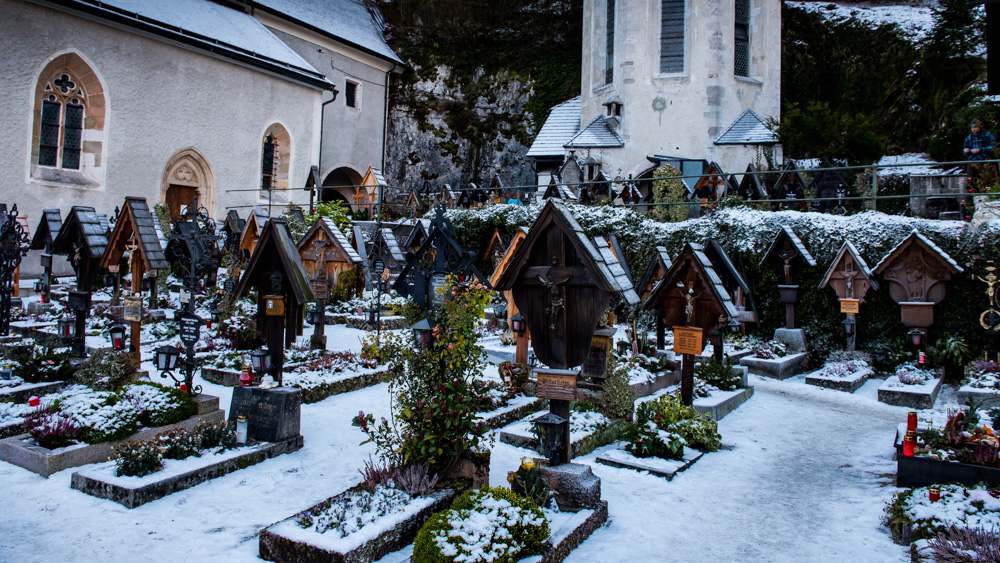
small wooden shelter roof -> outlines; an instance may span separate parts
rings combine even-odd
[[[789,160],[785,166],[782,173],[778,178],[774,186],[775,193],[781,194],[786,187],[790,185],[797,185],[804,190],[807,184],[796,164],[795,160]]]
[[[880,274],[900,256],[911,245],[916,245],[924,247],[931,255],[936,255],[942,263],[952,274],[964,272],[963,268],[943,250],[930,240],[920,233],[917,229],[913,229],[910,235],[893,248],[873,269],[874,273]]]
[[[108,245],[106,218],[102,222],[102,215],[97,213],[93,207],[81,206],[73,206],[67,216],[53,242],[52,254],[69,255],[74,252],[73,243],[80,241],[88,259],[94,260],[101,259]]]
[[[236,210],[229,210],[223,223],[221,229],[236,234],[241,234],[247,221],[241,218]]]
[[[630,305],[635,305],[639,303],[639,297],[635,291],[631,277],[625,264],[617,257],[611,245],[604,239],[600,237],[594,237],[593,242],[596,249],[601,259],[621,289],[619,293],[624,301]]]
[[[730,319],[735,319],[739,314],[719,275],[715,271],[713,265],[705,253],[702,245],[695,243],[687,243],[684,248],[661,279],[655,286],[642,303],[642,309],[653,309],[662,293],[668,289],[674,287],[675,278],[679,275],[681,266],[685,263],[686,254],[690,254],[696,267],[700,270],[717,304],[723,309],[723,313]]]
[[[536,244],[546,244],[541,238],[547,231],[550,226],[554,226],[563,232],[586,268],[591,272],[592,280],[596,286],[611,293],[622,294],[631,289],[631,285],[623,287],[614,273],[610,270],[604,257],[569,211],[564,202],[559,199],[549,199],[539,214],[524,241],[519,244],[511,260],[498,279],[497,289],[506,290],[512,288],[521,271],[527,264],[531,251]]]
[[[61,211],[56,208],[47,208],[42,210],[42,216],[35,231],[29,248],[32,250],[44,250],[47,246],[52,244],[62,225]]]
[[[528,227],[519,227],[515,232],[513,238],[508,246],[504,255],[495,269],[489,281],[492,286],[495,287],[500,277],[509,265],[518,248],[528,235],[529,231]]]
[[[149,272],[169,269],[169,265],[166,259],[155,228],[154,218],[144,197],[127,196],[122,209],[108,239],[108,245],[101,261],[100,266],[105,268],[111,265],[116,265],[120,262],[126,246],[134,239],[138,244],[138,249],[142,258],[144,271]]]
[[[363,261],[361,257],[344,234],[325,217],[320,217],[304,235],[297,245],[297,250],[301,250],[310,246],[318,231],[322,231],[326,234],[326,238],[331,241],[343,255],[347,257],[347,261],[353,264],[361,264]]]
[[[729,278],[734,284],[739,286],[744,292],[748,296],[752,294],[751,289],[719,242],[714,238],[709,238],[705,244],[704,252],[714,266],[717,274],[724,278]]]
[[[259,238],[263,230],[264,225],[269,221],[269,213],[267,208],[263,206],[254,206],[245,222],[241,232],[240,243],[240,247],[244,248],[248,247],[248,238]]]
[[[767,192],[756,167],[753,163],[749,163],[747,169],[739,184],[738,192],[744,199],[753,200],[761,200],[769,198]]]
[[[266,291],[270,282],[269,277],[276,267],[280,267],[296,301],[299,305],[316,300],[303,263],[294,243],[286,222],[283,218],[273,218],[265,224],[249,262],[238,283],[234,294],[238,298],[246,294],[251,287]]]
[[[799,238],[789,226],[782,226],[769,248],[762,259],[760,265],[763,265],[773,259],[781,260],[775,253],[780,249],[780,243],[783,238],[787,238],[795,249],[799,252],[806,265],[814,267],[818,264],[808,251],[805,246]]]
[[[427,237],[430,229],[430,221],[426,219],[419,219],[415,221],[412,229],[406,237],[404,244],[404,247],[408,249],[414,249],[419,247]]]
[[[542,200],[555,199],[559,199],[570,202],[576,202],[578,198],[571,188],[563,184],[549,184],[542,196]]]
[[[672,261],[669,253],[664,246],[657,246],[653,258],[648,265],[642,278],[637,288],[640,293],[640,298],[644,301],[655,285],[671,267]]]
[[[406,207],[416,208],[424,206],[424,201],[417,189],[413,188],[410,188],[405,203]]]
[[[871,285],[872,289],[878,290],[878,284],[874,278],[873,273],[860,253],[850,240],[846,240],[843,244],[834,259],[833,259],[818,288],[822,289],[827,286],[838,265],[845,254],[850,254],[862,274],[868,281]]]

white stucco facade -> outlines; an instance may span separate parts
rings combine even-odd
[[[625,141],[622,148],[576,148],[577,157],[594,156],[611,176],[639,175],[652,166],[647,156],[662,155],[719,162],[725,172],[742,172],[756,157],[756,147],[744,145],[717,145],[713,142],[746,110],[751,109],[764,118],[780,118],[780,2],[772,0],[749,0],[749,49],[747,77],[734,74],[735,0],[617,0],[614,6],[613,77],[609,84],[606,79],[608,0],[585,0],[583,27],[583,55],[581,97],[581,128],[585,128],[598,116],[608,114],[604,102],[617,96],[622,103],[620,123],[613,129]],[[668,2],[675,8],[683,8],[683,71],[661,73],[661,11]]]

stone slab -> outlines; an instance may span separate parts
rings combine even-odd
[[[889,405],[900,406],[916,409],[929,409],[933,407],[943,382],[943,377],[939,377],[925,385],[906,386],[906,388],[888,387],[894,381],[899,381],[894,374],[880,385],[877,392],[878,401]]]
[[[357,374],[356,376],[335,381],[308,388],[301,388],[302,394],[302,402],[308,404],[319,402],[331,396],[353,391],[374,385],[382,381],[385,370],[379,370],[377,371]]]
[[[561,563],[577,547],[583,543],[593,532],[607,521],[608,515],[608,502],[602,499],[595,510],[577,513],[579,519],[575,519],[570,523],[575,526],[568,533],[562,534],[562,530],[553,530],[553,536],[560,535],[554,538],[555,542],[550,548],[544,550],[540,557],[528,558],[528,561],[536,561],[540,563]]]
[[[301,389],[289,387],[279,387],[268,389],[253,386],[245,387],[234,387],[228,420],[235,423],[238,416],[246,416],[248,421],[248,440],[279,442],[300,434],[300,415],[302,396]]]
[[[694,399],[692,406],[700,413],[707,413],[716,421],[720,420],[730,413],[734,411],[753,396],[754,392],[754,387],[745,387],[735,391],[724,391],[715,393],[711,396],[698,398]]]
[[[174,493],[253,465],[274,457],[301,449],[303,445],[303,436],[298,436],[279,442],[262,444],[260,448],[177,475],[172,476],[135,487],[131,487],[105,482],[84,472],[74,472],[71,478],[71,487],[90,495],[114,501],[130,509],[164,497]]]
[[[785,345],[788,354],[798,354],[807,350],[803,328],[797,329],[780,328],[775,330],[774,336],[774,340]]]
[[[681,375],[679,369],[676,369],[659,373],[652,382],[640,382],[629,385],[633,390],[634,398],[643,397],[651,395],[667,387],[680,383]]]
[[[985,408],[1000,407],[1000,390],[993,390],[973,387],[966,385],[959,388],[957,392],[957,399],[959,404],[965,404],[971,398],[978,404]]]
[[[445,489],[431,494],[434,500],[431,504],[406,518],[394,526],[384,530],[375,537],[362,543],[358,547],[341,552],[314,545],[305,541],[290,538],[280,533],[280,525],[290,522],[294,523],[304,516],[309,516],[329,507],[337,495],[266,528],[261,531],[259,537],[259,557],[265,560],[286,563],[301,563],[326,562],[331,563],[366,562],[377,561],[393,551],[397,551],[413,542],[418,531],[431,515],[447,508],[457,495],[457,490]],[[354,492],[359,487],[355,487],[341,494]],[[377,520],[367,526],[378,526]]]
[[[873,373],[871,369],[867,369],[856,372],[852,377],[821,376],[816,374],[820,373],[820,369],[806,376],[805,383],[811,385],[845,392],[852,393],[861,387]]]
[[[382,316],[381,319],[382,330],[395,330],[409,328],[405,318],[401,316]],[[354,315],[346,317],[346,325],[351,328],[368,331],[374,331],[376,327],[366,321],[364,317]]]
[[[592,471],[590,465],[571,463],[566,463],[554,466],[546,464],[538,465],[541,476],[554,494],[556,503],[560,511],[567,512],[579,512],[580,510],[597,508],[601,500],[601,481]]]
[[[483,425],[488,429],[494,429],[504,427],[546,407],[549,402],[545,399],[541,399],[535,398],[518,406],[503,408],[487,413],[481,413]]]
[[[183,421],[174,424],[144,429],[124,440],[88,445],[72,446],[51,450],[25,442],[30,437],[27,433],[0,440],[0,459],[38,474],[46,478],[54,473],[73,467],[106,461],[112,457],[114,447],[128,441],[152,439],[161,432],[176,429],[190,429],[202,422],[211,422],[225,420],[225,413],[221,409],[194,415]]]
[[[682,460],[664,460],[657,458],[638,458],[623,450],[613,450],[597,457],[597,462],[608,466],[648,472],[652,475],[671,480],[679,473],[687,469],[703,456],[703,452],[689,448],[685,448],[685,453]]]
[[[588,454],[600,447],[612,443],[618,439],[624,430],[624,420],[614,420],[606,427],[572,441],[570,449],[570,457],[573,458]],[[512,432],[500,431],[500,441],[507,444],[533,450],[537,452],[541,449],[537,438]]]
[[[234,387],[242,385],[239,379],[242,374],[242,371],[220,368],[209,366],[201,366],[201,373],[202,378],[212,383],[225,386]],[[296,368],[302,365],[301,363],[293,363],[283,365],[283,373],[289,373]]]
[[[25,384],[17,387],[7,388],[0,391],[0,402],[25,403],[30,397],[35,396],[41,397],[46,394],[57,392],[71,383],[67,381],[55,381],[53,382],[44,382],[36,384]]]
[[[746,357],[740,360],[740,365],[747,367],[750,373],[766,377],[783,380],[798,374],[805,370],[808,359],[808,353],[791,354],[784,357],[772,359],[765,359],[753,357]]]

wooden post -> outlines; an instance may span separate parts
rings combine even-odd
[[[141,297],[141,282],[143,274],[143,257],[139,253],[139,245],[136,243],[130,253],[130,258],[132,285],[132,295],[136,295]],[[141,332],[141,320],[130,322],[130,349],[134,358],[137,363],[141,363],[141,352],[140,348]]]
[[[852,332],[847,336],[847,343],[846,343],[848,351],[855,351],[856,345],[857,324],[855,321],[855,314],[847,314],[847,317],[853,324]]]
[[[691,406],[693,402],[693,388],[694,366],[694,356],[690,354],[682,354],[682,361],[681,383],[682,401],[685,406]]]
[[[271,356],[272,364],[271,375],[278,384],[282,386],[282,378],[284,359],[284,341],[285,315],[280,316],[270,316],[266,317],[266,343]]]
[[[659,350],[664,349],[665,343],[665,325],[662,314],[657,313],[656,318],[656,342],[657,340],[656,348]]]
[[[517,335],[515,358],[515,363],[522,364],[527,364],[528,360],[528,349],[529,335],[527,329],[521,334]]]

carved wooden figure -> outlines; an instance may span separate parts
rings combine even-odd
[[[845,325],[847,332],[847,350],[854,350],[856,342],[856,326],[855,317],[860,305],[869,289],[878,289],[878,285],[865,261],[856,248],[850,241],[845,241],[838,253],[830,265],[819,288],[829,287],[833,288],[841,302],[841,311],[847,315]]]
[[[945,285],[953,275],[965,271],[949,255],[931,241],[914,229],[911,234],[890,251],[873,269],[874,273],[881,275],[888,284],[890,295],[901,307],[902,324],[922,331],[926,334],[933,321],[933,307],[945,298]]]
[[[362,267],[363,260],[354,249],[343,233],[339,229],[324,218],[319,218],[309,230],[304,234],[297,247],[298,252],[312,286],[316,299],[316,307],[320,315],[311,340],[311,348],[316,349],[326,349],[325,327],[325,309],[330,289],[336,285],[341,274],[349,270]]]

